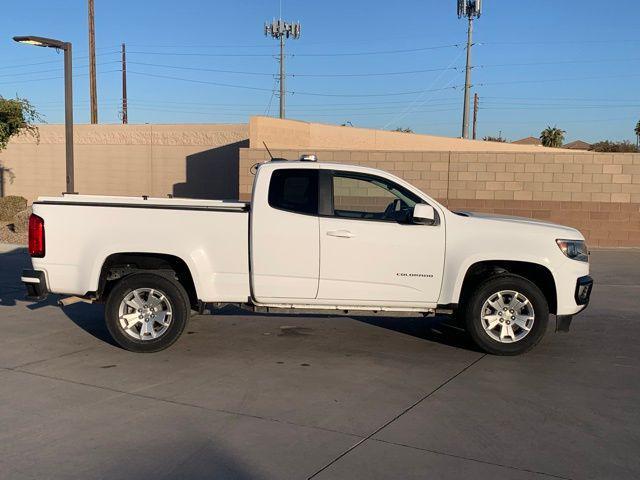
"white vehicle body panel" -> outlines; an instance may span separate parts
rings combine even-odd
[[[271,175],[275,168],[261,167],[257,175],[252,198],[264,199],[253,206],[251,217],[251,267],[254,298],[260,303],[273,303],[288,299],[292,301],[309,300],[315,299],[318,291],[319,258],[319,220],[317,216],[299,214],[272,208],[267,201]],[[301,163],[298,168],[318,170],[318,166],[314,163]],[[284,162],[278,166],[287,167]]]
[[[589,264],[566,258],[556,244],[555,239],[584,240],[583,236],[575,229],[527,219],[479,215],[463,216],[452,212],[405,181],[382,171],[358,166],[303,162],[269,162],[259,167],[254,187],[251,213],[247,203],[188,199],[87,196],[44,197],[34,204],[34,213],[45,220],[46,256],[33,259],[34,269],[43,271],[50,292],[74,295],[84,295],[97,290],[104,261],[111,255],[121,253],[144,253],[176,256],[187,264],[194,282],[198,299],[205,302],[251,303],[286,308],[319,308],[334,309],[369,308],[373,310],[428,311],[439,305],[457,304],[468,269],[480,261],[527,262],[547,268],[554,280],[557,296],[557,315],[573,315],[585,307],[576,304],[574,297],[577,279],[589,273]],[[267,201],[271,174],[279,168],[349,171],[383,177],[409,190],[435,209],[439,219],[435,225],[407,225],[393,222],[299,214],[272,208]]]

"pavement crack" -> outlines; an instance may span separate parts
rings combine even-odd
[[[451,382],[459,376],[475,365],[484,358],[488,354],[482,354],[480,357],[470,363],[462,369],[429,392],[388,421],[368,435],[353,445],[308,477],[308,480],[312,479],[344,457],[381,431],[417,406]]]
[[[305,428],[339,434],[351,437],[359,438],[363,438],[361,435],[328,428],[304,424],[247,413],[224,409],[216,409],[190,403],[156,397],[122,390],[110,387],[103,386],[77,381],[62,378],[24,370],[18,367],[0,367],[0,369],[34,376],[48,379],[102,390],[121,395],[129,396],[142,399],[151,400],[174,405],[198,409],[210,412],[249,418],[275,423],[289,425],[301,428]]]
[[[458,455],[437,450],[428,449],[424,448],[401,443],[380,439],[374,439],[372,441],[399,446],[416,450],[449,457],[498,467],[545,476],[562,480],[572,480],[572,478],[541,471],[533,470],[521,467],[517,467],[512,465],[498,463],[480,459]]]
[[[9,370],[21,371],[22,373],[22,368],[35,365],[43,362],[60,359],[61,358],[83,352],[89,350],[93,349],[95,347],[86,347],[81,349],[69,352],[64,353],[53,357],[37,360],[32,361],[12,367],[6,368]]]

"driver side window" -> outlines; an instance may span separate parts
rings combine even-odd
[[[388,221],[406,221],[410,215],[411,210],[421,200],[406,189],[387,180],[379,177],[358,174],[340,173],[336,172],[333,176],[333,209],[335,217]]]

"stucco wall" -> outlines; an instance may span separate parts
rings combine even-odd
[[[319,160],[363,165],[385,170],[406,180],[451,208],[471,210],[536,218],[572,226],[581,230],[592,246],[640,246],[640,154],[610,154],[562,152],[558,153],[446,152],[313,150],[272,150],[273,155],[295,160],[303,153],[317,153]],[[265,150],[252,148],[240,150],[240,198],[249,199],[253,177],[250,167],[269,158]]]
[[[249,121],[251,148],[264,148],[264,142],[271,149],[292,149],[373,150],[432,151],[481,152],[485,151],[496,152],[545,152],[564,151],[560,149],[550,149],[539,146],[468,140],[446,137],[361,128],[346,127],[290,120],[282,120],[270,117],[253,116]]]
[[[163,196],[171,193],[177,196],[234,198],[238,197],[238,148],[248,146],[248,126],[240,124],[222,125],[76,125],[74,134],[76,191],[89,194],[142,195]],[[29,136],[21,136],[12,140],[6,150],[0,153],[0,166],[3,170],[3,194],[8,195],[21,195],[32,201],[40,195],[56,195],[65,190],[65,150],[63,125],[44,125],[39,128],[40,142]]]

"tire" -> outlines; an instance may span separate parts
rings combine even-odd
[[[491,278],[480,284],[468,297],[463,309],[465,327],[475,343],[485,352],[496,355],[518,355],[530,350],[542,339],[546,331],[549,319],[549,307],[545,296],[535,284],[525,278],[515,275],[506,274]]]
[[[180,283],[167,277],[149,273],[141,273],[128,276],[119,281],[111,291],[106,302],[105,315],[106,326],[116,343],[126,350],[142,353],[158,352],[167,348],[177,341],[183,332],[190,313],[190,304],[188,294]]]

